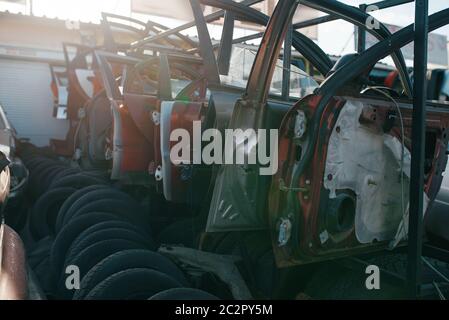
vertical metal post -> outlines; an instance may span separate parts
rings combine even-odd
[[[415,0],[415,24],[414,47],[414,86],[413,105],[412,138],[413,143],[412,150],[410,192],[410,205],[409,226],[408,249],[408,268],[407,273],[408,287],[408,291],[410,298],[415,298],[419,295],[422,261],[422,236],[423,200],[424,170],[425,150],[426,108],[426,83],[428,40],[428,0]]]
[[[283,68],[282,91],[282,97],[285,101],[289,99],[290,89],[291,62],[291,49],[292,45],[293,27],[291,22],[290,23],[286,35],[284,42],[283,61]]]
[[[199,43],[200,54],[203,60],[207,79],[209,82],[209,84],[220,84],[220,78],[216,59],[205,17],[199,0],[189,0],[194,18],[196,23],[196,27],[198,35]]]
[[[232,54],[233,47],[232,43],[235,23],[235,17],[233,12],[227,11],[225,15],[223,26],[222,35],[217,60],[220,75],[228,75],[230,68],[230,62]]]
[[[357,29],[357,52],[360,53],[366,50],[366,33],[365,28],[361,27],[356,27]],[[362,4],[359,6],[360,10],[361,10],[365,12],[367,7],[367,5],[366,4]]]

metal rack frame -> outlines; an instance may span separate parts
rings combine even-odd
[[[368,6],[375,6],[377,11],[409,3],[415,2],[414,61],[412,139],[414,143],[412,151],[410,193],[409,226],[407,251],[408,257],[408,263],[406,283],[407,292],[410,298],[417,298],[420,294],[420,284],[423,255],[437,258],[449,262],[449,252],[443,249],[423,244],[423,204],[425,136],[426,102],[427,90],[426,79],[428,56],[428,32],[429,28],[428,7],[428,0],[384,0],[373,3],[360,5],[359,9],[364,12]],[[342,18],[337,15],[331,13],[325,16],[301,22],[293,25],[293,29],[300,29],[340,19]],[[358,26],[357,47],[359,53],[366,50],[366,28]],[[305,5],[315,2],[307,0]]]
[[[365,11],[368,6],[375,6],[379,10],[385,9],[413,2],[415,2],[414,61],[412,139],[414,143],[412,150],[410,192],[409,226],[408,239],[408,263],[406,284],[409,297],[414,298],[419,297],[420,293],[420,284],[422,264],[422,255],[436,257],[443,260],[448,261],[449,254],[446,250],[426,245],[423,248],[423,192],[424,170],[425,144],[426,95],[427,91],[426,79],[428,56],[428,0],[384,0],[375,3],[367,4],[363,4],[359,6],[360,10]],[[358,52],[363,52],[366,48],[366,29],[359,26],[357,35],[357,46]],[[304,27],[335,20],[338,18],[332,15],[328,15],[323,17],[302,22],[299,26]]]
[[[423,191],[424,171],[426,96],[427,88],[426,84],[428,36],[429,25],[428,10],[428,0],[384,0],[373,3],[360,5],[357,11],[352,12],[362,17],[368,6],[375,6],[377,11],[409,3],[415,2],[414,59],[414,79],[412,91],[413,105],[412,138],[414,142],[412,152],[410,191],[410,197],[408,251],[407,292],[411,298],[419,297],[422,260],[422,255],[430,256],[449,261],[449,252],[443,249],[423,245]],[[288,35],[285,40],[286,48],[292,48],[292,33],[296,30],[340,19],[348,19],[357,25],[357,48],[360,53],[366,50],[366,27],[362,26],[355,16],[351,17],[346,13],[335,11],[324,16],[294,24],[289,28]],[[148,37],[131,45],[131,49],[162,39],[194,26],[196,22],[190,22],[176,28],[164,31],[155,36]],[[204,21],[210,23],[225,16],[225,28],[233,28],[234,15],[239,15],[238,10],[228,14],[226,10],[220,10],[212,14],[204,17]],[[262,37],[263,33],[259,33],[237,39],[232,39],[232,34],[223,33],[223,38],[230,44],[246,41]],[[288,82],[289,76],[288,69],[291,54],[290,50],[285,50],[284,55],[285,61],[283,78]],[[319,10],[326,5],[320,1],[308,0],[300,3]],[[244,0],[235,8],[240,9],[244,6],[248,7],[263,0]],[[219,60],[226,61],[226,57],[220,60],[220,56],[227,57],[230,52],[220,51]],[[229,65],[220,65],[221,72],[225,72]],[[225,0],[222,5],[233,5],[231,1]],[[217,1],[209,0],[203,0],[202,3],[211,3]],[[282,91],[284,98],[288,97],[288,91]],[[255,16],[256,21],[262,17]],[[351,7],[351,11],[357,8]]]
[[[414,143],[411,153],[410,207],[409,212],[408,248],[407,252],[408,256],[407,280],[406,281],[408,294],[410,298],[417,298],[420,294],[420,284],[422,264],[422,255],[437,256],[441,259],[448,261],[448,252],[440,248],[426,246],[423,252],[423,193],[425,146],[425,129],[427,90],[426,79],[428,56],[428,0],[384,0],[368,5],[380,10],[390,8],[409,3],[415,2],[414,61],[413,104],[412,129],[412,139]],[[358,27],[357,38],[357,48],[358,52],[363,52],[366,48],[366,30],[362,27]],[[367,10],[368,4],[362,4],[358,7],[363,11]],[[307,21],[303,23],[307,26]]]
[[[410,194],[409,227],[408,248],[407,292],[411,298],[419,297],[422,260],[422,255],[435,257],[449,262],[449,252],[443,249],[425,245],[423,248],[423,192],[424,170],[425,137],[426,95],[427,88],[426,84],[428,36],[429,25],[428,10],[428,0],[384,0],[373,3],[360,5],[358,9],[341,4],[342,8],[332,8],[326,11],[326,2],[308,0],[300,3],[327,13],[327,15],[294,24],[289,28],[288,34],[285,40],[286,48],[291,48],[291,35],[295,30],[341,19],[349,20],[357,26],[357,48],[360,53],[366,50],[366,26],[361,25],[360,20],[368,6],[377,10],[381,10],[415,2],[414,59],[414,79],[412,91],[413,105],[412,136],[414,143],[412,151]],[[226,16],[226,10],[221,10],[215,13],[205,17],[206,22],[211,22],[225,16],[225,21],[231,28],[233,19],[232,15]],[[193,26],[193,22],[162,33],[157,36],[142,41],[147,42],[165,37]],[[240,6],[233,4],[228,0],[222,1],[222,7],[234,5],[241,10],[246,5],[249,12],[251,5],[261,0],[244,0]],[[256,34],[232,40],[227,39],[229,44],[247,41],[261,37],[263,33]],[[285,80],[289,79],[288,66],[291,54],[290,50],[286,50],[284,54],[286,71],[283,76]],[[202,0],[203,4],[215,3],[219,1],[207,0]],[[404,65],[400,63],[400,53],[397,65],[404,69]],[[407,74],[403,80],[408,80],[409,87],[411,85]],[[283,92],[283,96],[287,98],[288,92]]]

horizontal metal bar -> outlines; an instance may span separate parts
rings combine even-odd
[[[132,48],[138,47],[145,43],[146,43],[162,39],[185,30],[191,28],[195,26],[195,21],[192,21],[161,33],[155,36],[149,37],[140,41],[138,41],[131,45]],[[225,13],[224,9],[208,15],[204,17],[207,23],[215,21],[223,17]],[[264,1],[262,0],[245,0],[240,3],[247,6],[250,6],[257,3]]]
[[[297,29],[304,28],[324,23],[337,20],[340,20],[340,18],[336,16],[332,15],[326,15],[324,16],[296,23],[293,26],[294,29]],[[388,8],[392,6],[394,5],[388,6],[383,5],[379,4],[384,2],[386,1],[381,1],[376,4],[369,4],[369,6],[375,6],[380,10]],[[400,2],[397,5],[413,2],[415,0],[393,0],[396,2]]]
[[[414,2],[414,0],[383,0],[375,3],[367,4],[367,6],[377,7],[379,11],[380,10],[385,9],[401,5],[409,3]]]
[[[293,28],[296,30],[302,28],[314,26],[319,24],[342,19],[338,17],[331,14],[323,16],[300,22],[293,24]],[[377,10],[380,10],[412,2],[415,0],[385,0],[365,5],[370,6],[377,7]],[[308,4],[302,4],[306,6]]]
[[[95,51],[95,54],[102,57],[107,61],[112,63],[127,64],[132,65],[137,63],[141,61],[141,59],[136,58],[128,56],[125,56],[117,54],[99,50]]]
[[[198,45],[195,41],[184,35],[180,33],[176,33],[175,35],[180,39],[191,45],[192,47],[196,47]],[[149,20],[148,23],[149,27],[154,27],[158,28],[162,30],[161,32],[166,32],[167,30],[171,30],[169,28],[163,25],[158,23],[151,20]]]
[[[386,26],[379,22],[378,28],[372,28],[368,27],[367,22],[371,17],[368,13],[356,7],[345,4],[337,0],[301,0],[301,3],[328,14],[337,16],[344,20],[353,24],[359,27],[365,28],[365,29],[379,40],[382,40],[390,37],[391,33]],[[404,88],[408,97],[412,97],[412,85],[409,74],[408,74],[404,57],[401,50],[396,50],[391,54],[395,65],[398,71]]]
[[[204,62],[202,58],[195,56],[187,54],[175,53],[168,53],[167,56],[168,57],[170,61],[174,61],[187,62],[193,64],[193,63],[198,64],[203,64]]]
[[[115,14],[112,13],[102,12],[102,18],[109,22],[108,19],[108,18],[126,21],[129,22],[140,25],[145,28],[147,24],[139,20],[133,18]],[[121,24],[120,22],[119,24]]]
[[[238,43],[239,43],[256,39],[261,38],[264,34],[264,32],[261,32],[257,33],[250,35],[238,38],[233,40],[233,44]]]
[[[446,291],[449,287],[449,284],[442,282],[439,283],[435,283],[436,284],[431,283],[422,284],[421,287],[421,291],[419,297],[421,300],[432,299],[437,299],[438,293],[437,288],[436,290],[435,284],[442,290]]]
[[[237,44],[252,40],[260,38],[262,38],[264,34],[264,32],[260,32],[254,34],[238,38],[234,39],[233,39],[231,44]],[[195,49],[187,50],[188,53],[192,54],[197,53],[199,52],[199,48],[193,48]],[[214,44],[213,45],[214,50],[215,49],[220,47],[220,43],[216,43]]]
[[[264,35],[264,32],[260,32],[258,33],[257,33],[250,35],[234,39],[233,38],[232,44],[236,44],[252,40],[260,38]],[[220,44],[217,44],[217,48],[219,45]]]
[[[424,244],[423,247],[423,256],[425,256],[429,257],[443,261],[447,263],[449,263],[449,251],[445,249],[433,246],[429,244]]]
[[[150,43],[144,45],[139,49],[150,50],[160,52],[166,52],[168,53],[173,52],[177,53],[186,54],[188,53],[188,51],[181,49],[175,47],[162,45]]]
[[[265,20],[266,15],[262,12],[237,2],[233,0],[199,0],[201,4],[217,8],[223,10],[232,12],[235,16],[237,20],[253,23],[260,24],[261,20]]]
[[[112,21],[107,21],[108,25],[113,27],[125,30],[127,30],[140,35],[140,34],[144,34],[146,30],[137,28],[130,25],[124,24],[118,22]]]
[[[297,30],[300,29],[312,26],[319,24],[337,20],[341,19],[339,18],[331,15],[327,15],[325,16],[316,18],[300,22],[293,24],[293,29]],[[236,44],[260,38],[263,36],[264,32],[261,32],[253,34],[250,35],[237,38],[232,41],[232,44]],[[218,48],[221,44],[217,43],[215,45],[214,43],[214,48]],[[199,49],[194,49],[189,51],[190,53],[199,51],[197,50]]]
[[[308,27],[313,26],[324,23],[332,21],[339,20],[340,18],[336,16],[330,15],[326,15],[324,16],[300,22],[293,24],[293,27],[295,30]]]

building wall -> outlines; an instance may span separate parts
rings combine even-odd
[[[0,13],[0,102],[6,112],[11,123],[16,129],[20,138],[29,138],[31,142],[39,146],[49,145],[49,139],[54,138],[59,139],[64,138],[68,129],[68,124],[66,120],[58,120],[52,117],[53,100],[50,89],[51,77],[48,62],[56,62],[63,63],[62,42],[80,43],[89,41],[97,42],[100,34],[98,26],[86,24],[82,25],[82,30],[75,30],[67,28],[65,21],[4,13]]]
[[[5,59],[0,59],[0,103],[5,111],[9,120],[17,131],[20,138],[29,138],[31,142],[39,146],[45,146],[49,144],[49,139],[54,138],[60,139],[64,138],[68,128],[68,124],[66,120],[58,120],[52,117],[53,106],[50,88],[51,78],[48,65],[44,63]]]
[[[64,120],[59,120],[52,117],[53,100],[50,89],[51,77],[48,63],[64,64],[64,57],[62,47],[63,42],[94,45],[103,44],[103,34],[100,25],[90,23],[68,22],[56,19],[50,19],[17,14],[0,13],[0,102],[7,113],[9,119],[21,138],[30,138],[31,142],[39,146],[48,145],[50,138],[63,139],[68,131],[68,122]],[[127,38],[129,34],[125,32],[118,32],[117,39]]]

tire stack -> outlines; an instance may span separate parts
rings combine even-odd
[[[156,252],[158,245],[154,240],[147,211],[136,201],[126,193],[115,187],[101,173],[85,171],[71,168],[56,158],[30,147],[24,156],[24,161],[30,172],[30,180],[28,195],[34,203],[29,213],[26,231],[28,235],[27,247],[29,264],[38,277],[45,292],[50,299],[90,299],[99,300],[110,299],[114,300],[131,299],[215,299],[215,297],[199,290],[189,288],[189,282],[181,270],[169,259]]]
[[[106,183],[106,176],[104,172],[98,171],[82,171],[82,169],[70,167],[70,165],[57,159],[40,155],[26,157],[23,160],[30,173],[28,190],[29,196],[32,200],[36,200],[49,190],[66,187],[79,188],[90,185]]]

